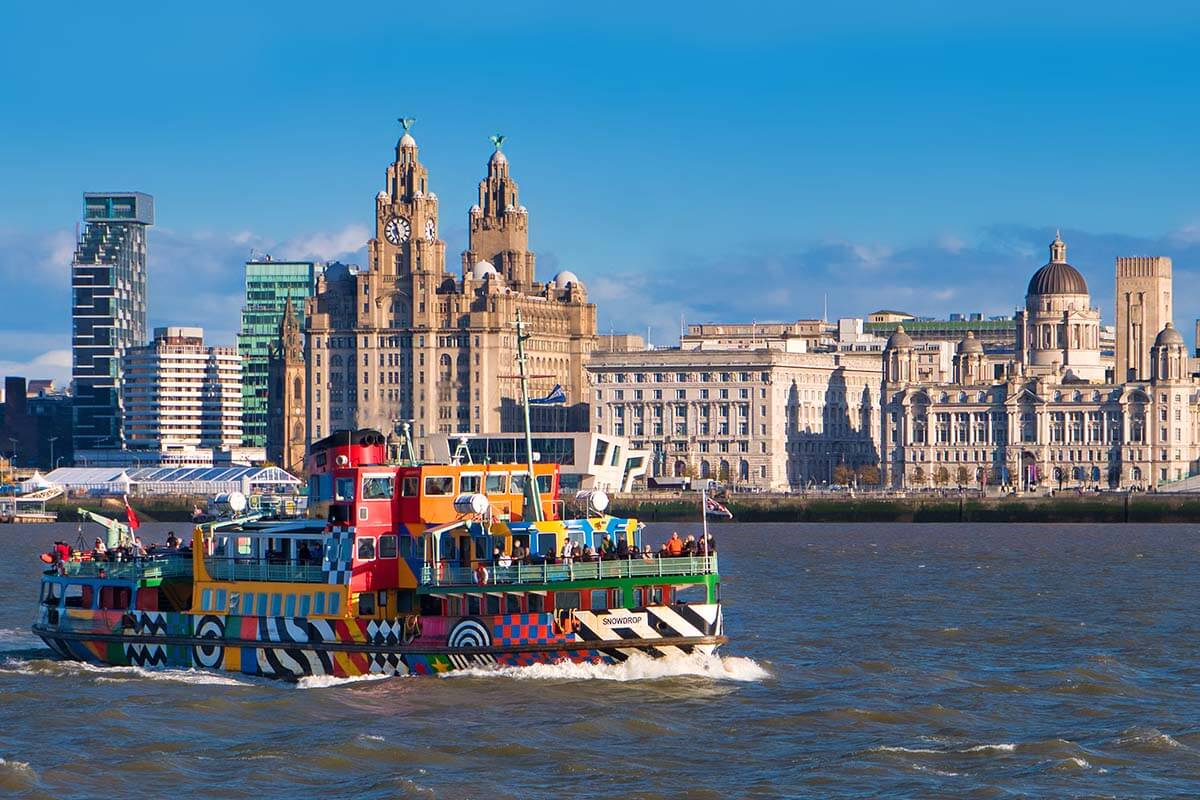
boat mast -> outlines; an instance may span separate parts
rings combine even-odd
[[[517,309],[516,315],[517,345],[517,359],[519,370],[524,423],[524,432],[528,470],[528,496],[533,506],[533,521],[543,521],[543,516],[536,476],[534,470],[529,401],[528,378],[526,366],[525,342],[530,336],[525,333],[525,325],[522,319],[520,309]]]

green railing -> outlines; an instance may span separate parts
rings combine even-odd
[[[564,564],[530,564],[518,563],[507,567],[486,565],[488,584],[514,584],[590,580],[613,578],[633,578],[716,574],[718,570],[716,555],[707,557],[688,557],[641,559],[622,559]],[[480,577],[476,569],[444,564],[424,566],[422,573],[422,584],[429,586],[461,586],[478,585]]]
[[[293,562],[276,563],[250,560],[219,558],[205,558],[205,567],[211,577],[216,580],[321,583],[327,582],[327,576],[319,564],[300,564]]]
[[[158,579],[191,575],[193,570],[191,555],[156,558],[145,558],[128,561],[69,561],[64,564],[64,574],[68,576],[88,577],[92,578],[101,577],[135,580]]]

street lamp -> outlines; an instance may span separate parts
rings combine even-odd
[[[15,469],[17,458],[17,447],[18,439],[14,437],[9,437],[9,440],[12,446],[12,464]]]
[[[48,441],[50,446],[50,463],[52,470],[54,467],[54,443],[58,437],[49,437]]]

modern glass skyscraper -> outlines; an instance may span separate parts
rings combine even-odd
[[[300,261],[274,261],[268,256],[245,263],[245,304],[242,311],[241,331],[238,336],[238,349],[243,365],[243,445],[250,447],[265,447],[267,439],[268,402],[268,364],[270,347],[278,338],[284,309],[289,299],[301,325],[304,325],[305,299],[315,293],[317,278],[324,272],[325,264]]]
[[[122,358],[128,348],[144,344],[147,337],[147,228],[154,223],[153,197],[139,192],[84,193],[84,222],[72,263],[73,438],[74,451],[98,448],[118,448],[123,445],[121,386]]]

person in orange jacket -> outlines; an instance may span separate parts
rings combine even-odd
[[[671,538],[668,540],[667,545],[668,555],[671,557],[678,557],[682,554],[683,548],[683,542],[679,537],[678,532],[673,532]]]

